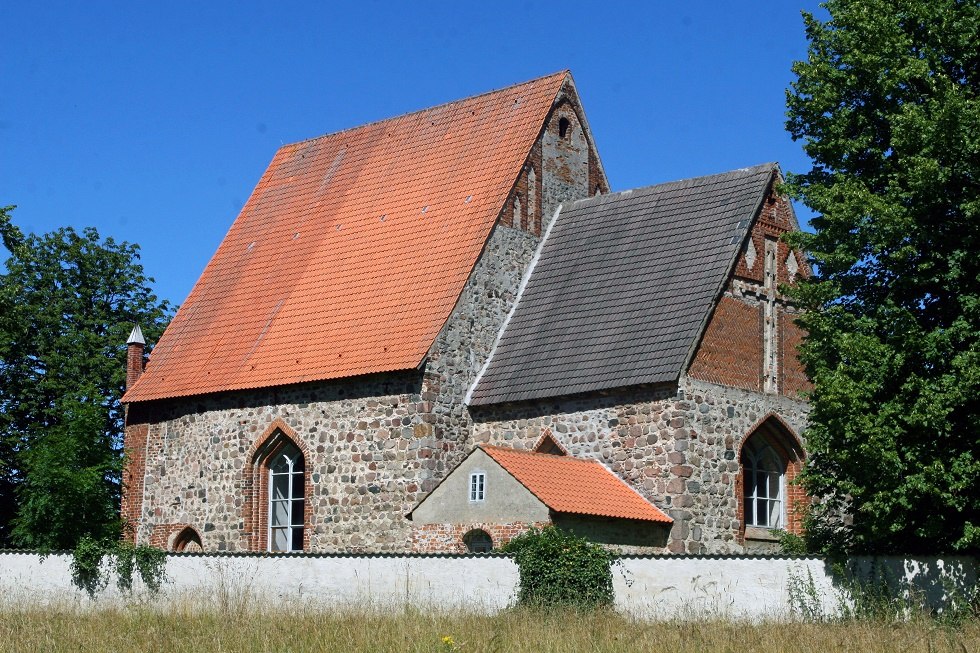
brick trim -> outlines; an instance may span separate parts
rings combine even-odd
[[[124,523],[123,534],[123,540],[136,544],[142,510],[148,435],[150,426],[146,423],[140,424],[127,424],[124,429],[124,455],[125,464],[122,475],[122,492],[120,508],[121,519]]]

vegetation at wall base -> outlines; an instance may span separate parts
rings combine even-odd
[[[816,549],[876,553],[980,552],[980,255],[980,5],[971,0],[827,0],[827,22],[804,13],[810,56],[794,65],[795,80],[788,91],[788,129],[814,163],[810,172],[788,175],[785,190],[820,215],[811,223],[816,232],[791,235],[791,244],[808,252],[816,272],[790,291],[805,312],[797,322],[808,332],[800,356],[814,385],[807,438],[808,460],[801,478],[808,494],[820,502],[813,523],[823,520],[825,538]],[[835,531],[832,524],[846,514],[851,519]]]
[[[73,550],[71,567],[72,583],[93,598],[108,585],[112,572],[116,577],[116,584],[119,590],[127,593],[132,590],[134,573],[138,574],[145,588],[152,593],[158,592],[166,579],[166,552],[151,546],[141,545],[137,546],[127,541],[114,540],[110,541],[98,541],[84,535]],[[108,566],[105,564],[106,558],[110,558]]]
[[[26,236],[11,222],[12,207],[0,208],[0,238],[10,254],[0,278],[0,545],[44,549],[72,549],[82,536],[113,539],[119,537],[119,504],[124,409],[120,403],[126,376],[126,339],[135,322],[140,324],[148,341],[156,341],[169,320],[172,307],[154,296],[139,261],[139,246],[100,237],[96,230],[63,228],[47,234]]]
[[[523,606],[532,606],[541,608],[570,607],[587,609],[612,606],[614,599],[611,568],[614,558],[613,554],[598,545],[553,526],[547,526],[541,529],[534,528],[508,542],[501,550],[513,554],[519,570],[519,584],[518,603]]]

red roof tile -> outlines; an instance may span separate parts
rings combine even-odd
[[[418,367],[449,316],[567,74],[563,72],[508,88],[280,148],[202,275],[155,348],[145,373],[123,398],[130,402],[337,378]]]
[[[666,515],[597,461],[570,457],[536,453],[491,446],[481,446],[482,450],[492,458],[521,483],[549,508],[557,512],[671,523],[672,519]]]

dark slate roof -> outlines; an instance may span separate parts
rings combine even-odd
[[[488,363],[471,394],[470,405],[537,399],[640,384],[670,382],[678,378],[722,290],[777,167],[771,163],[715,175],[685,180],[577,201],[562,209],[545,238],[526,285]]]

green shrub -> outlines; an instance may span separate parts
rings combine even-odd
[[[598,545],[552,526],[541,529],[532,529],[510,541],[502,550],[514,554],[518,566],[520,583],[518,601],[522,605],[549,607],[554,606],[588,608],[612,606],[614,597],[611,568],[613,555]]]
[[[103,566],[104,559],[108,557],[114,561],[110,569],[115,571],[117,587],[124,592],[131,592],[134,572],[138,573],[143,583],[150,592],[157,593],[165,580],[166,553],[154,547],[144,545],[136,546],[128,542],[108,541],[99,541],[83,535],[73,552],[71,571],[73,584],[93,597],[108,585],[109,577],[105,572],[110,570]]]

